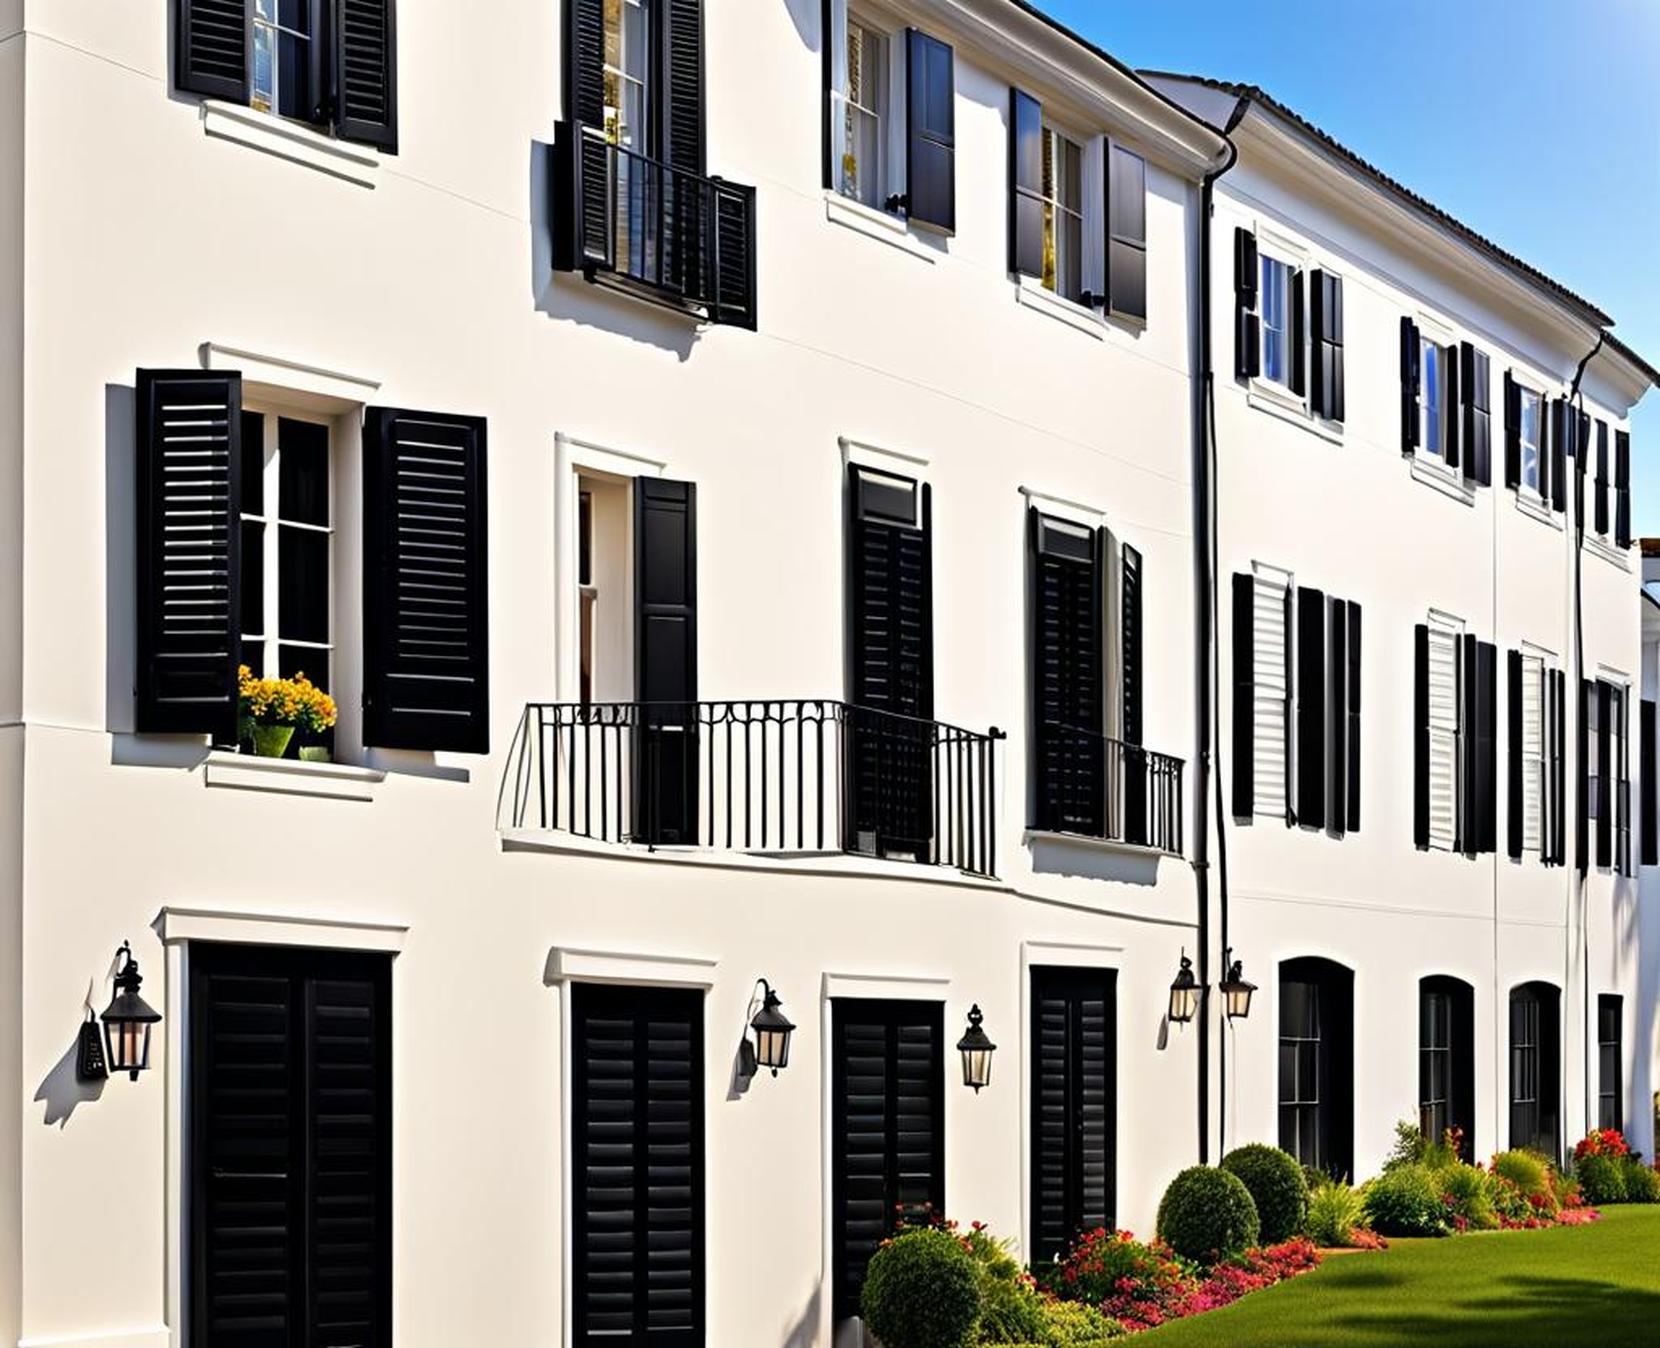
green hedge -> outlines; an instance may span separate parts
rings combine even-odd
[[[1157,1213],[1157,1233],[1177,1254],[1197,1262],[1212,1263],[1232,1256],[1260,1243],[1260,1220],[1251,1194],[1237,1175],[1219,1168],[1193,1166],[1179,1173],[1166,1190]]]
[[[861,1309],[865,1322],[886,1348],[972,1348],[982,1306],[976,1261],[954,1234],[939,1229],[927,1228],[903,1232],[872,1255],[861,1297]]]
[[[1293,1157],[1279,1148],[1253,1143],[1235,1149],[1222,1158],[1221,1168],[1236,1175],[1249,1191],[1257,1211],[1260,1225],[1260,1241],[1264,1244],[1277,1244],[1303,1232],[1307,1214],[1308,1190],[1301,1167]]]

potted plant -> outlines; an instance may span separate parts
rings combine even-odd
[[[256,756],[281,758],[286,752],[297,728],[318,735],[336,724],[337,710],[334,700],[298,671],[293,679],[254,678],[248,666],[239,667],[239,712],[242,737],[252,742]]]

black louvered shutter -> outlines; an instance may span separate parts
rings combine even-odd
[[[364,742],[379,747],[488,753],[489,709],[486,422],[479,417],[372,407],[366,410],[364,433]]]
[[[1347,638],[1347,609],[1345,601],[1334,596],[1329,601],[1329,657],[1326,667],[1328,705],[1330,713],[1326,816],[1331,832],[1340,837],[1346,832],[1348,775],[1347,758],[1348,709],[1347,702],[1349,676]]]
[[[1454,850],[1471,855],[1479,852],[1479,764],[1480,684],[1478,673],[1479,641],[1473,634],[1466,633],[1459,640],[1459,713],[1457,797],[1455,811],[1457,836]]]
[[[1561,513],[1566,511],[1567,477],[1566,466],[1569,431],[1568,405],[1564,399],[1551,399],[1549,406],[1549,414],[1547,418],[1550,456],[1550,501],[1553,511]]]
[[[1339,423],[1345,418],[1342,291],[1342,279],[1320,269],[1310,274],[1310,347],[1313,366],[1310,389],[1312,411],[1329,420]]]
[[[1042,277],[1044,263],[1044,220],[1042,114],[1040,101],[1020,89],[1010,87],[1009,167],[1009,268],[1012,273]]]
[[[1348,832],[1359,831],[1361,824],[1361,701],[1362,617],[1361,606],[1352,600],[1346,602],[1347,648],[1347,728],[1348,732],[1346,798]]]
[[[1475,811],[1477,850],[1486,854],[1497,851],[1497,648],[1493,643],[1477,642],[1475,672],[1477,716],[1475,729],[1476,805]]]
[[[1466,342],[1459,348],[1462,438],[1466,478],[1481,486],[1491,486],[1490,363],[1488,355]]]
[[[1556,670],[1550,673],[1552,757],[1550,772],[1552,799],[1552,834],[1549,859],[1555,865],[1566,865],[1566,677],[1564,671]]]
[[[1589,779],[1590,769],[1588,727],[1591,703],[1596,694],[1595,686],[1591,681],[1581,679],[1578,708],[1576,770],[1577,815],[1576,848],[1576,865],[1579,872],[1584,875],[1589,865],[1590,801]]]
[[[1609,528],[1608,489],[1609,463],[1608,426],[1600,419],[1596,424],[1594,492],[1594,528],[1598,534],[1607,535]]]
[[[835,67],[837,0],[821,0],[821,66],[822,70],[821,137],[822,187],[832,190],[836,187],[836,166],[833,160],[834,122],[838,109],[836,95],[838,72]]]
[[[640,705],[635,744],[636,836],[652,844],[688,845],[698,842],[698,698],[696,491],[694,483],[658,478],[635,478],[633,495],[635,696]]]
[[[1598,679],[1593,686],[1596,705],[1595,741],[1590,747],[1595,757],[1596,771],[1596,864],[1600,869],[1612,866],[1615,801],[1611,700],[1612,689],[1608,683]]]
[[[1030,682],[1032,702],[1034,824],[1036,828],[1104,836],[1104,782],[1102,653],[1103,559],[1098,531],[1046,516],[1033,508],[1028,517],[1032,644]]]
[[[191,1348],[255,1348],[294,1343],[392,1348],[391,1045],[390,956],[278,947],[242,947],[207,943],[193,948],[190,963],[189,1137]]]
[[[565,69],[565,119],[555,138],[560,182],[583,184],[581,193],[555,194],[556,227],[553,231],[557,267],[572,271],[588,263],[607,269],[614,264],[614,234],[610,208],[611,151],[602,135],[584,135],[583,128],[602,132],[606,116],[605,55],[605,24],[603,0],[566,0]]]
[[[1523,854],[1523,717],[1522,713],[1524,666],[1522,652],[1513,649],[1507,652],[1506,696],[1507,700],[1507,783],[1506,792],[1508,856],[1519,860]]]
[[[1078,1232],[1115,1225],[1116,1061],[1115,970],[1034,966],[1031,971],[1030,1192],[1031,1234],[1026,1258],[1035,1267],[1064,1254]]]
[[[572,1320],[575,1345],[702,1345],[705,1331],[705,1219],[703,993],[695,990],[579,984],[571,985],[572,1042]]]
[[[1296,765],[1298,822],[1306,827],[1321,828],[1325,826],[1326,752],[1326,668],[1325,595],[1319,590],[1301,587],[1297,591]]]
[[[1521,411],[1521,390],[1510,371],[1506,371],[1503,384],[1504,450],[1504,482],[1507,487],[1518,488],[1521,481],[1521,448],[1520,433]]]
[[[1429,793],[1430,740],[1429,721],[1429,630],[1427,624],[1416,624],[1415,629],[1414,658],[1414,743],[1413,810],[1414,843],[1420,849],[1428,849],[1430,812]]]
[[[336,0],[335,60],[336,118],[338,134],[344,139],[374,146],[392,154],[398,152],[395,0]]]
[[[1576,461],[1574,511],[1582,532],[1586,520],[1585,501],[1585,486],[1590,466],[1591,448],[1589,418],[1585,414],[1576,412],[1569,403],[1565,403],[1565,420],[1569,430],[1567,451]]]
[[[1289,309],[1287,343],[1287,386],[1292,393],[1303,395],[1307,390],[1306,298],[1306,273],[1299,269],[1288,268]]]
[[[174,0],[174,81],[178,90],[241,103],[248,103],[252,45],[251,0]]]
[[[1147,315],[1146,164],[1141,156],[1109,141],[1107,145],[1107,172],[1106,307],[1111,314],[1143,321]]]
[[[1254,577],[1248,573],[1236,573],[1232,580],[1232,613],[1233,631],[1232,654],[1232,814],[1236,819],[1249,820],[1253,814],[1254,788],[1254,728],[1255,706],[1254,668]]]
[[[1403,454],[1412,455],[1418,446],[1420,437],[1419,414],[1419,394],[1421,351],[1419,330],[1410,317],[1402,315],[1400,326],[1400,375],[1401,445]]]
[[[1618,430],[1615,434],[1614,485],[1616,494],[1615,527],[1616,545],[1622,549],[1629,548],[1632,542],[1631,523],[1630,444],[1629,432]]]
[[[1461,459],[1463,422],[1461,411],[1461,363],[1459,346],[1440,348],[1440,367],[1443,377],[1441,414],[1443,433],[1443,462],[1450,468],[1463,466],[1463,477],[1468,484],[1473,475],[1473,468],[1466,459]]]
[[[1254,233],[1245,227],[1236,227],[1234,239],[1234,257],[1236,377],[1243,379],[1255,378],[1260,372],[1260,318],[1257,312],[1259,273],[1258,249]]]
[[[757,326],[755,227],[755,189],[715,178],[711,187],[714,215],[714,278],[716,291],[708,310],[711,322],[754,330]]]
[[[1656,818],[1657,793],[1656,781],[1656,702],[1652,699],[1642,699],[1640,706],[1639,731],[1639,769],[1640,777],[1639,796],[1641,815],[1639,830],[1640,840],[1640,861],[1642,865],[1660,865],[1660,827]]]
[[[658,12],[664,28],[661,44],[665,92],[661,105],[661,158],[672,167],[688,174],[701,175],[705,172],[705,111],[703,31],[703,0],[658,0]]]
[[[857,1314],[869,1258],[901,1219],[914,1223],[945,1211],[943,1008],[940,1002],[836,998],[832,1000],[832,1147],[831,1170],[832,1240],[832,1312],[837,1321]]]
[[[933,749],[932,602],[929,486],[854,464],[849,465],[848,516],[848,608],[851,687],[850,740],[852,806],[848,819],[850,851],[928,858],[932,855]]]
[[[139,370],[136,377],[137,502],[135,728],[142,733],[205,733],[221,744],[236,743],[240,638],[241,376],[233,372]]]
[[[1294,608],[1296,592],[1293,586],[1287,584],[1282,595],[1284,650],[1283,765],[1286,826],[1295,826],[1297,819],[1298,785],[1296,778],[1297,694],[1298,682],[1296,664],[1299,646]]]
[[[906,175],[907,213],[910,219],[952,234],[955,229],[954,49],[940,40],[913,28],[907,30]]]

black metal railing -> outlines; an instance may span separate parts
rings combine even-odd
[[[561,125],[561,163],[570,197],[570,210],[555,212],[572,232],[562,265],[694,311],[712,322],[755,327],[755,189],[680,168],[613,141],[602,128]]]
[[[953,867],[977,875],[995,875],[995,745],[1001,732],[982,733],[825,699],[773,699],[690,703],[531,704],[525,709],[511,750],[499,805],[503,828],[553,830],[600,841],[692,846],[763,852],[845,852]]]
[[[1144,846],[1179,856],[1183,846],[1182,760],[1088,730],[1062,724],[1042,723],[1035,728],[1032,759],[1033,827]]]

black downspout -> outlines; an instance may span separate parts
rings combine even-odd
[[[1198,377],[1193,384],[1193,411],[1196,679],[1195,869],[1198,913],[1198,979],[1200,986],[1197,1093],[1199,1162],[1208,1165],[1210,1133],[1209,1076],[1210,987],[1209,850],[1209,798],[1214,735],[1212,671],[1216,669],[1214,580],[1216,557],[1216,522],[1213,508],[1214,474],[1213,416],[1206,416],[1212,404],[1211,315],[1211,220],[1214,182],[1237,162],[1237,148],[1227,137],[1248,105],[1241,99],[1222,134],[1227,144],[1227,161],[1202,178],[1199,217],[1199,299],[1196,329]],[[1225,850],[1219,849],[1224,860],[1220,883],[1224,935],[1226,930],[1226,883]],[[1220,782],[1218,777],[1218,825],[1221,811]]]

